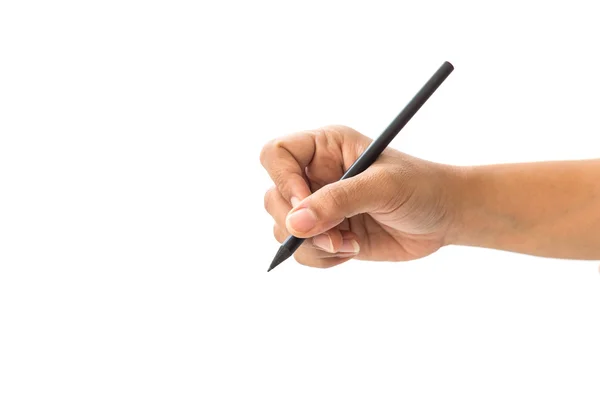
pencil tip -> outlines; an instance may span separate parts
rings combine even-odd
[[[280,247],[271,264],[267,272],[269,272],[284,261],[291,256],[292,253],[285,247],[281,246],[283,247]]]
[[[267,271],[268,272],[270,272],[272,270],[284,260],[279,260],[279,259],[276,255],[272,262]]]

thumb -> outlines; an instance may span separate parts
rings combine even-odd
[[[311,237],[327,231],[338,225],[345,219],[361,213],[375,211],[382,205],[390,202],[385,200],[385,195],[381,192],[385,187],[380,176],[372,173],[365,172],[354,177],[329,184],[323,187],[297,204],[288,214],[286,220],[286,229],[295,236],[303,238]]]

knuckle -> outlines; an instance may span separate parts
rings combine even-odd
[[[269,155],[276,146],[276,141],[275,139],[267,142],[263,147],[260,153],[260,161],[264,168],[265,166],[266,168],[266,163]]]
[[[276,188],[274,187],[270,187],[266,192],[264,196],[264,207],[267,212],[269,212],[273,197],[274,197]]]
[[[349,141],[350,142],[354,142],[363,138],[365,138],[364,136],[354,129],[348,126],[344,125],[337,124],[335,125],[329,125],[323,129],[330,132],[336,136],[341,142]]]
[[[325,129],[331,131],[333,131],[341,135],[353,135],[358,132],[351,128],[351,127],[341,124],[332,124],[334,125],[329,125],[324,128]]]

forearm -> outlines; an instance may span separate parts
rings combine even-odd
[[[453,189],[456,207],[455,220],[448,236],[449,244],[467,245],[511,251],[547,257],[596,260],[600,258],[600,160],[554,162],[481,166],[460,169],[458,182]]]

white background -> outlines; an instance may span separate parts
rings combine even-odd
[[[268,2],[126,1],[6,1],[0,2],[0,399],[597,399],[600,395],[600,277],[596,263],[545,259],[481,249],[448,247],[425,259],[402,264],[353,262],[328,270],[303,267],[290,260],[267,275],[266,270],[278,246],[272,235],[272,221],[263,209],[263,193],[271,185],[257,158],[265,141],[294,131],[329,124],[346,124],[375,138],[445,59],[457,69],[392,144],[395,148],[434,161],[459,165],[599,157],[600,28],[593,2],[511,1]]]

